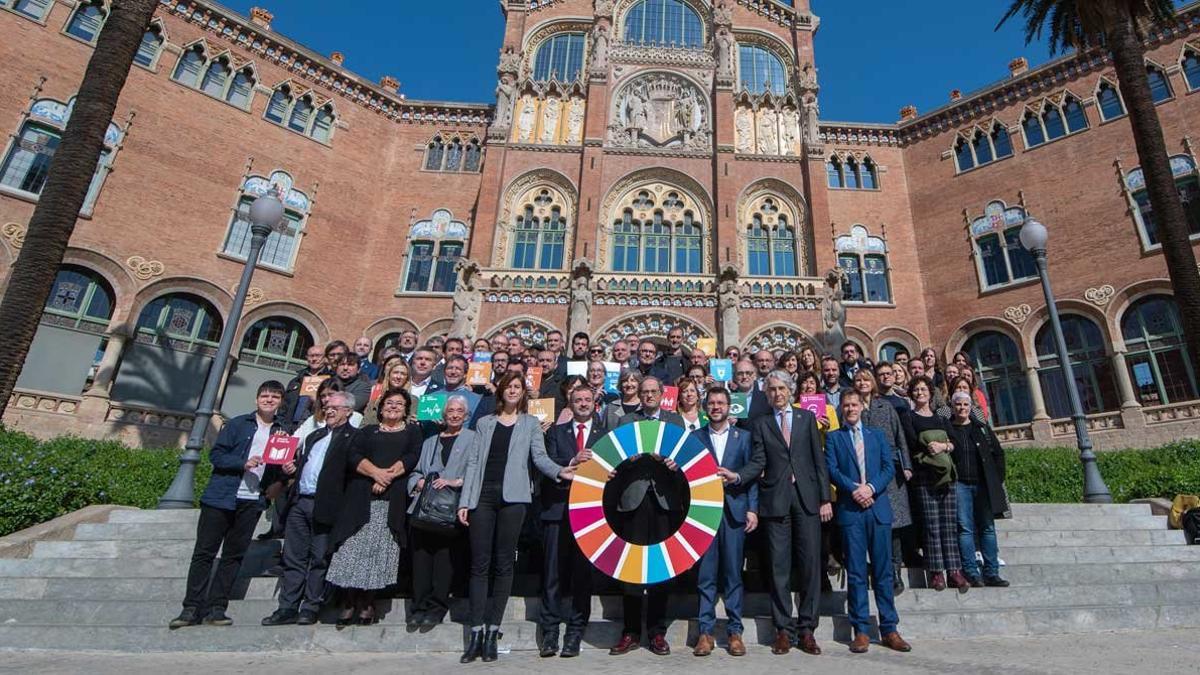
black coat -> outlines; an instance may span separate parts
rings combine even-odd
[[[540,508],[540,517],[542,521],[557,522],[564,518],[571,485],[571,481],[554,481],[542,476],[539,496]],[[566,423],[553,425],[546,434],[546,450],[549,457],[559,465],[567,466],[576,454],[575,424],[573,420]],[[601,418],[597,415],[593,417],[590,433],[585,442],[585,447],[590,448],[607,433]]]
[[[348,452],[344,495],[332,536],[334,549],[368,523],[370,516],[371,504],[376,497],[371,490],[375,480],[359,473],[356,468],[364,460],[368,460],[378,468],[388,468],[398,460],[403,462],[406,473],[414,469],[420,460],[424,435],[419,425],[411,424],[401,432],[382,432],[377,425],[370,425],[360,430]],[[388,524],[398,542],[403,546],[406,541],[406,514],[408,506],[407,478],[403,475],[396,478],[380,498],[388,500]]]
[[[338,518],[342,505],[350,451],[356,442],[360,431],[347,423],[335,429],[324,427],[313,432],[306,439],[303,447],[298,450],[295,460],[296,470],[289,494],[288,505],[298,503],[300,479],[313,447],[318,441],[328,435],[333,434],[318,477],[314,501],[313,519],[317,524],[332,528]],[[281,520],[286,523],[286,513]]]
[[[980,484],[988,498],[993,515],[1002,516],[1009,508],[1003,484],[1006,477],[1006,462],[1003,449],[998,439],[988,426],[972,419],[969,424],[970,428],[969,436],[971,448],[955,448],[955,452],[976,452],[979,460]]]
[[[765,415],[771,415],[772,409],[765,393],[757,388],[753,388],[749,394],[749,409],[747,419],[736,419],[736,426],[751,432],[754,420]]]
[[[789,490],[797,491],[802,509],[810,515],[816,515],[822,503],[831,501],[830,482],[823,445],[814,415],[807,410],[792,408],[793,416],[790,447],[785,442],[774,414],[761,416],[753,421],[751,460],[738,471],[742,483],[748,483],[761,475],[759,482],[759,515],[765,517],[783,517],[789,514],[791,496]]]
[[[312,400],[305,397],[303,402],[300,393],[304,378],[311,376],[332,374],[327,368],[314,373],[306,367],[299,370],[296,375],[286,385],[283,400],[276,417],[276,421],[286,430],[290,433],[294,432],[311,413],[313,408]],[[297,408],[303,403],[304,407],[298,412]]]

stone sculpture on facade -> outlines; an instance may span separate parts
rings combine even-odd
[[[561,103],[559,99],[555,98],[550,98],[545,101],[543,109],[543,123],[540,141],[543,143],[553,143],[558,129],[561,109]]]
[[[845,341],[846,311],[844,303],[844,289],[848,279],[845,271],[840,268],[833,268],[825,276],[824,296],[822,300],[821,307],[823,331],[814,338],[820,351],[825,354],[839,354],[841,346]]]
[[[753,154],[755,150],[753,123],[753,113],[749,108],[743,107],[738,107],[735,116],[736,148],[738,153],[749,154]]]
[[[608,27],[604,24],[598,23],[593,30],[591,38],[590,72],[597,73],[602,73],[607,69],[609,45]]]
[[[570,305],[568,320],[569,334],[573,335],[579,332],[589,332],[592,307],[593,303],[592,276],[593,267],[591,261],[585,257],[575,261],[572,271]]]
[[[501,73],[495,93],[497,98],[495,118],[492,126],[498,129],[510,129],[517,88],[513,82],[513,76],[508,73]]]
[[[507,46],[502,49],[499,61],[498,71],[502,73],[507,73],[518,74],[520,69],[521,55],[513,46]]]
[[[799,121],[799,114],[795,108],[788,107],[784,109],[781,115],[781,154],[788,155],[792,155],[799,154],[799,145],[798,140],[800,136]]]
[[[729,80],[733,77],[734,69],[734,53],[736,41],[729,26],[721,26],[717,28],[715,40],[716,46],[716,60],[717,68],[716,73],[719,80]]]
[[[579,144],[582,140],[583,128],[585,113],[585,103],[583,98],[576,97],[571,99],[570,108],[567,123],[566,142],[573,144]]]
[[[595,0],[594,7],[594,14],[598,17],[612,17],[614,6],[614,0]]]
[[[802,105],[803,139],[805,144],[819,144],[819,107],[815,94],[807,94],[803,100]]]
[[[533,99],[527,96],[524,99],[521,113],[518,124],[518,129],[519,133],[518,138],[518,142],[532,142],[534,129],[536,122],[536,107]]]
[[[797,77],[799,88],[804,91],[815,91],[819,89],[817,71],[812,63],[805,63]]]
[[[727,26],[732,24],[733,15],[733,11],[728,2],[722,1],[715,6],[713,10],[713,24],[719,26]]]
[[[770,108],[764,108],[760,113],[758,140],[758,151],[762,154],[769,154],[773,155],[778,153],[778,122],[776,112]]]
[[[718,291],[718,305],[722,348],[739,345],[740,335],[740,309],[741,295],[737,268],[732,265],[726,265],[721,269]]]
[[[467,258],[461,258],[455,267],[457,278],[453,299],[453,313],[452,324],[449,335],[461,337],[472,337],[476,336],[482,302],[482,290],[478,287],[480,268],[479,264]]]
[[[616,97],[609,127],[609,145],[620,147],[708,149],[712,143],[706,99],[693,83],[678,75],[662,73],[653,73],[639,78],[624,87]]]

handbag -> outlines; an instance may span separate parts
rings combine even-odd
[[[436,490],[432,483],[439,477],[435,472],[426,476],[425,485],[418,497],[418,501],[411,519],[411,526],[422,531],[440,534],[453,533],[457,527],[457,515],[460,493],[460,488],[446,487]]]

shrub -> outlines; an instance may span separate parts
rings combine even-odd
[[[1178,494],[1200,494],[1200,441],[1188,440],[1153,449],[1098,452],[1098,466],[1115,502],[1122,503],[1141,498],[1161,497],[1169,499]],[[1073,448],[1027,448],[1007,451],[1007,485],[1011,500],[1017,502],[1072,503],[1082,501],[1082,472],[1077,450]]]
[[[116,442],[63,437],[48,441],[40,441],[23,433],[0,430],[0,536],[43,522],[92,504],[116,504],[152,509],[170,484],[178,466],[180,449],[133,449]],[[203,459],[197,469],[196,494],[201,494],[212,467]]]

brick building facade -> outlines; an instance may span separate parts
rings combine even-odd
[[[9,413],[12,422],[40,433],[115,434],[142,444],[173,441],[186,429],[245,258],[247,203],[272,187],[285,194],[288,228],[270,239],[256,273],[227,381],[226,412],[246,408],[257,383],[298,369],[305,345],[366,335],[381,346],[407,328],[429,337],[452,329],[484,337],[502,331],[535,339],[551,328],[584,327],[606,344],[626,334],[664,335],[669,326],[747,348],[796,348],[820,333],[824,272],[841,267],[849,281],[847,335],[876,357],[935,344],[944,357],[966,350],[982,372],[1006,439],[1016,443],[1069,441],[1055,361],[1045,348],[1045,306],[1027,259],[1008,232],[1030,211],[1051,228],[1051,269],[1100,445],[1159,440],[1191,431],[1196,379],[1183,356],[1164,266],[1136,172],[1137,158],[1110,64],[1098,54],[1065,58],[1032,70],[1019,58],[1011,78],[922,115],[906,108],[897,124],[838,123],[820,119],[813,41],[819,22],[805,0],[508,0],[495,106],[406,100],[392,76],[372,84],[350,72],[341,54],[321,56],[271,30],[267,10],[243,17],[207,0],[163,0],[121,98],[102,161]],[[0,124],[9,130],[0,171],[0,271],[6,279],[107,7],[98,0],[1,0]],[[1200,7],[1188,6],[1174,31],[1153,37],[1149,63],[1163,94],[1160,113],[1185,200],[1200,194],[1190,130],[1200,81]],[[473,291],[455,292],[465,262]]]

